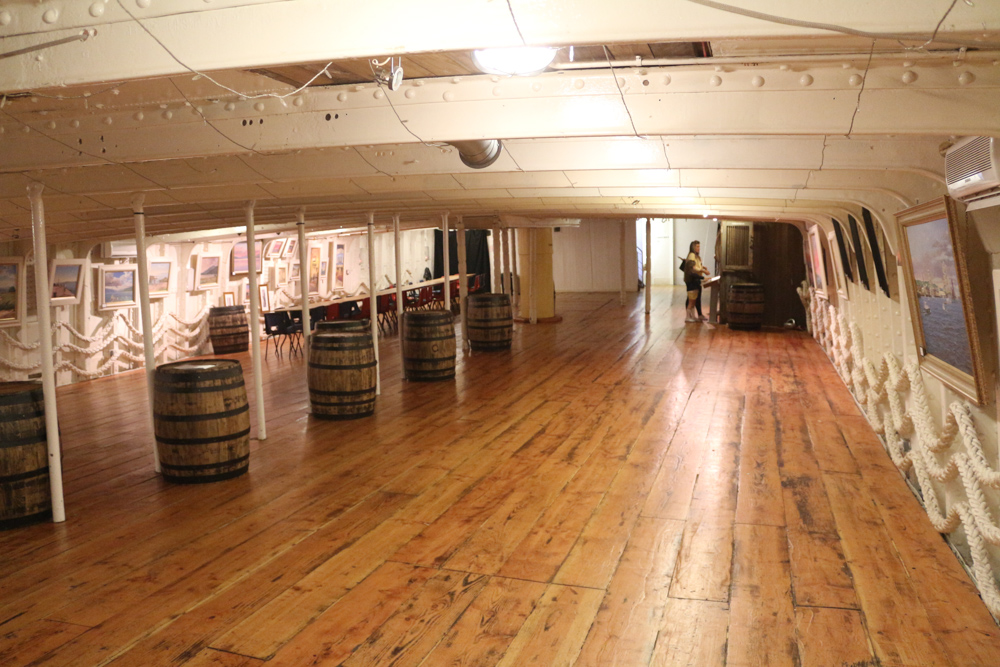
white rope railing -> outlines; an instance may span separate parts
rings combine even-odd
[[[943,427],[939,429],[930,408],[918,361],[912,361],[902,368],[892,352],[885,352],[878,367],[863,354],[861,327],[851,323],[831,305],[821,306],[813,294],[812,305],[814,335],[830,355],[838,371],[858,400],[874,430],[883,437],[891,460],[904,472],[913,471],[924,507],[935,529],[947,535],[962,527],[972,555],[972,569],[979,591],[992,614],[1000,616],[1000,587],[988,553],[987,544],[1000,545],[1000,526],[984,492],[984,488],[1000,489],[1000,472],[991,468],[985,454],[968,403],[955,401],[948,408]],[[932,482],[946,483],[960,481],[965,498],[953,502],[945,509]],[[904,394],[909,396],[909,412]],[[948,457],[943,464],[938,457]]]

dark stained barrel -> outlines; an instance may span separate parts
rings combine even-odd
[[[209,312],[209,327],[210,337],[215,354],[225,354],[246,351],[249,345],[249,330],[248,321],[244,306],[232,306],[212,307]]]
[[[0,382],[0,529],[12,528],[44,520],[51,516],[51,503],[43,393],[41,382]]]
[[[730,329],[749,330],[755,330],[760,328],[763,322],[764,308],[764,292],[763,285],[754,283],[735,283],[730,285],[728,301],[728,325]]]
[[[478,351],[486,351],[510,349],[513,335],[513,316],[510,299],[507,294],[487,294],[470,294],[467,299],[467,333],[471,349]]]
[[[453,317],[450,312],[442,310],[428,310],[426,311],[411,311],[403,313],[403,332],[402,349],[405,379],[413,381],[437,381],[455,378],[456,356],[457,349]]]
[[[169,481],[180,483],[207,483],[235,477],[247,472],[249,461],[249,435],[250,431],[249,408],[241,364],[228,358],[166,363],[156,368],[154,376],[154,429],[163,476]]]
[[[327,333],[336,333],[352,331],[366,331],[370,333],[370,320],[366,318],[359,320],[326,320],[318,322],[315,326],[315,331],[318,333],[322,332]]]
[[[342,420],[365,417],[374,413],[375,405],[377,374],[375,354],[370,333],[365,331],[343,331],[339,332],[319,332],[311,338],[308,368],[308,382],[312,414],[320,418]]]

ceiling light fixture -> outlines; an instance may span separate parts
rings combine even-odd
[[[498,74],[512,76],[528,76],[540,73],[551,63],[555,56],[557,49],[549,47],[515,47],[511,48],[497,48],[478,50],[473,51],[472,58],[475,65],[481,72],[489,74]]]

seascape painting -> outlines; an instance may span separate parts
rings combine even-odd
[[[0,260],[0,324],[18,322],[18,302],[20,263],[18,262]]]
[[[51,287],[51,298],[53,301],[60,300],[74,301],[78,299],[81,281],[83,267],[81,263],[62,264],[57,262],[53,267],[53,271]]]
[[[967,374],[974,375],[974,369],[970,341],[959,283],[954,251],[947,218],[943,218],[905,228],[910,252],[920,320],[925,340],[926,353],[934,356]]]
[[[198,260],[196,282],[198,288],[202,288],[212,286],[217,286],[219,283],[220,261],[220,256],[200,256]]]
[[[169,261],[151,261],[149,264],[149,280],[148,285],[150,294],[167,294],[169,290],[170,276],[172,263]]]
[[[112,266],[102,267],[101,276],[101,286],[102,308],[108,308],[135,305],[135,281],[136,271],[135,267],[127,268],[119,268]]]
[[[234,244],[232,251],[231,266],[230,271],[232,275],[248,273],[248,249],[246,241],[241,241]],[[263,264],[263,241],[256,241],[255,246],[256,272],[261,273]]]

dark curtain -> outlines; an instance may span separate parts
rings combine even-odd
[[[466,250],[467,272],[470,277],[482,273],[481,284],[488,287],[491,283],[491,266],[488,243],[489,230],[466,230]],[[435,230],[435,241],[433,277],[438,278],[443,277],[443,234],[441,230]],[[457,235],[455,231],[449,231],[450,274],[458,274],[458,256]]]
[[[879,284],[885,295],[891,297],[888,281],[883,262],[873,219],[870,212],[867,208],[862,208],[863,219],[873,258],[873,262]]]
[[[872,291],[869,281],[866,265],[866,259],[858,228],[857,222],[853,216],[848,215],[848,219],[853,243],[857,259],[858,272],[861,281],[866,289]]]

